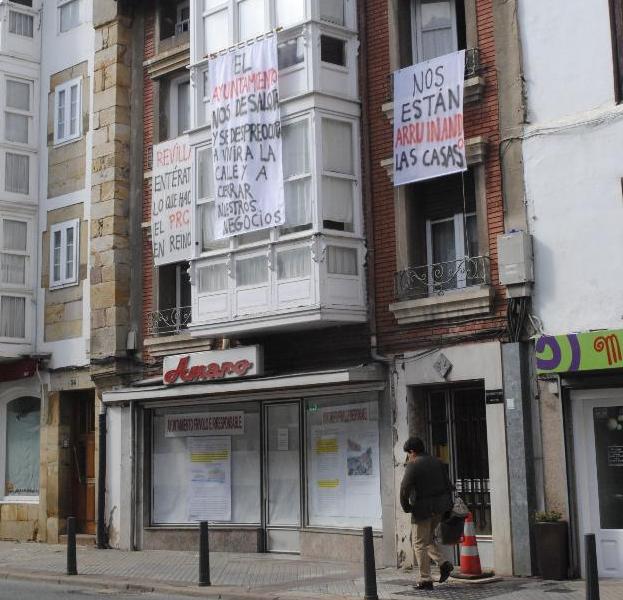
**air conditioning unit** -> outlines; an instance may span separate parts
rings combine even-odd
[[[524,285],[534,281],[532,245],[531,235],[523,231],[512,231],[505,234],[499,235],[497,239],[498,243],[498,252],[499,280],[501,285],[510,286]]]

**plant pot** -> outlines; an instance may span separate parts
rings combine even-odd
[[[534,527],[536,550],[537,564],[540,575],[543,579],[559,580],[568,579],[568,524],[564,521],[557,522],[536,522]]]

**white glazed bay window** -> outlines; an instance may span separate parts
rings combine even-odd
[[[33,85],[30,81],[14,78],[5,78],[5,126],[4,137],[6,141],[23,144],[29,144],[30,124],[34,116],[32,109]]]
[[[30,288],[29,275],[29,262],[28,241],[29,227],[27,221],[16,218],[0,218],[0,338],[15,339],[24,339],[26,335],[26,308],[27,296],[25,292]]]
[[[81,79],[75,79],[59,85],[55,88],[54,115],[54,143],[58,144],[74,140],[81,136],[81,115],[82,111],[81,88]]]
[[[50,288],[78,284],[79,250],[79,220],[75,219],[67,222],[52,225],[50,239]]]

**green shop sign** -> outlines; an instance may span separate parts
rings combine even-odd
[[[600,330],[600,331],[554,336],[542,336],[536,340],[537,373],[546,373],[567,372],[623,368],[623,330]]]

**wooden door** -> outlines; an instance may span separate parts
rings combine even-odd
[[[90,395],[75,399],[74,407],[72,445],[73,463],[72,492],[74,512],[77,523],[77,533],[96,534],[95,517],[95,484],[96,480],[95,469],[95,430],[94,397]]]

